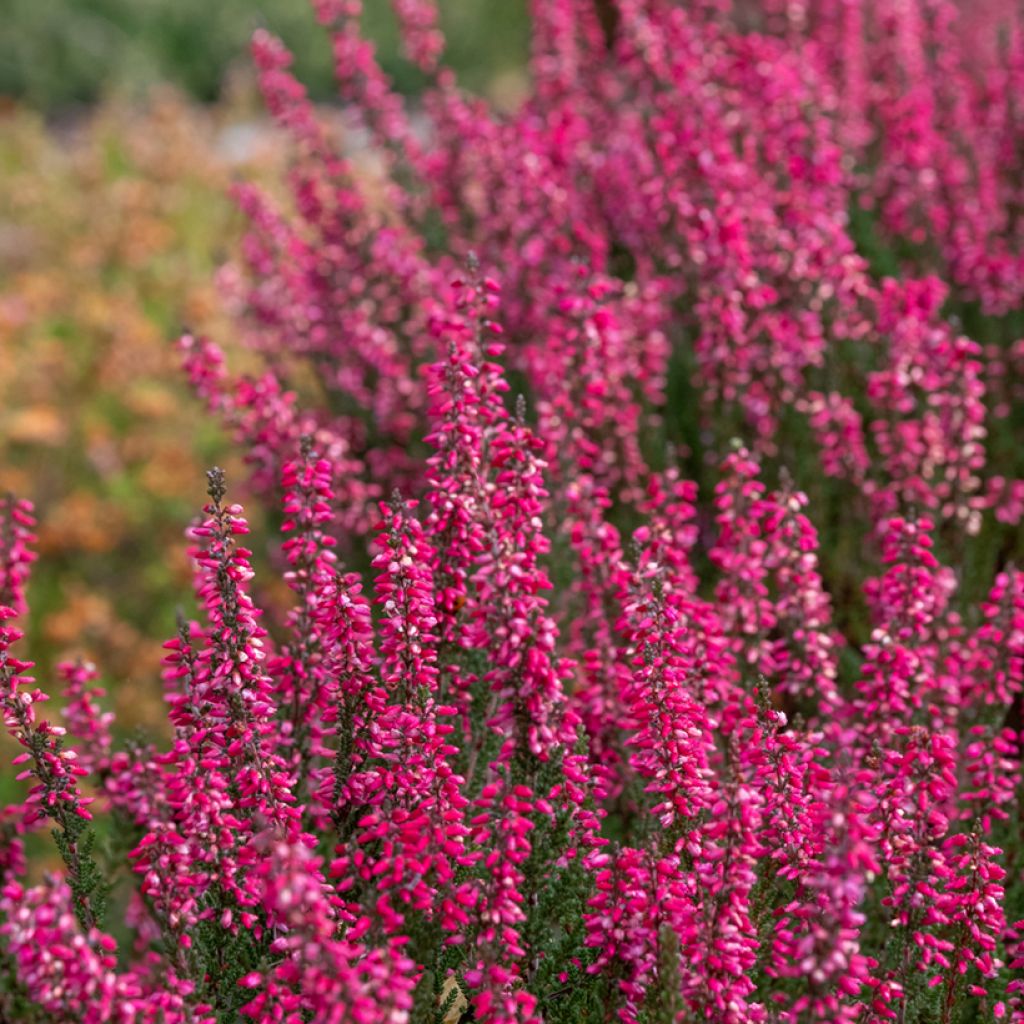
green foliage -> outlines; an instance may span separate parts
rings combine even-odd
[[[83,819],[73,814],[63,815],[62,828],[51,830],[54,841],[68,869],[67,877],[77,918],[85,931],[94,926],[100,926],[104,917],[111,887],[95,857],[96,833]]]
[[[7,0],[4,9],[4,30],[0,35],[0,93],[23,99],[49,113],[96,100],[112,88],[133,91],[158,82],[172,82],[205,102],[219,96],[227,69],[248,66],[247,43],[254,29],[263,26],[281,36],[295,55],[296,71],[317,99],[326,100],[335,94],[329,42],[305,0],[180,0]],[[472,88],[483,89],[495,74],[521,64],[526,44],[525,3],[514,0],[489,5],[464,0],[441,0],[442,14],[452,42],[449,58]],[[386,0],[367,2],[367,32],[378,42],[383,66],[403,92],[413,92],[423,83],[417,71],[399,56],[396,28]]]
[[[566,1015],[578,1014],[586,1003],[585,990],[598,986],[598,979],[582,974],[572,992],[566,992],[566,983],[559,977],[566,965],[575,961],[585,964],[591,960],[591,951],[585,947],[584,912],[592,893],[592,880],[582,866],[583,851],[574,840],[572,831],[573,815],[560,808],[551,816],[536,816],[531,834],[532,851],[523,868],[526,920],[522,928],[522,935],[531,971],[528,987],[538,998],[543,1010],[550,1002],[550,1011],[541,1014],[548,1022],[584,1020],[589,1018]],[[538,764],[534,786],[537,793],[546,794],[563,779],[562,758],[561,754]]]
[[[213,910],[210,917],[199,922],[191,934],[194,942],[193,952],[197,962],[205,966],[205,982],[199,997],[213,1005],[219,1024],[239,1024],[242,1020],[239,1011],[252,997],[251,992],[238,984],[244,976],[253,971],[268,973],[274,962],[269,950],[270,934],[264,929],[258,937],[255,929],[241,928],[233,935],[222,927],[219,919],[222,911],[230,902],[219,888],[215,887],[203,896],[202,905]]]
[[[33,762],[32,774],[39,778],[42,789],[52,798],[40,804],[43,811],[57,826],[51,834],[67,870],[66,875],[76,915],[84,932],[101,925],[111,887],[95,858],[96,833],[89,820],[82,816],[77,800],[67,800],[63,797],[69,792],[67,776],[55,775],[52,763],[62,755],[63,745],[60,739],[53,743],[52,735],[30,727],[27,719],[18,723],[26,738],[25,742]]]
[[[677,935],[666,925],[661,932],[659,948],[659,964],[656,981],[647,996],[638,1019],[641,1024],[673,1024],[681,1019],[685,1009],[682,1000],[679,983],[679,952]]]
[[[478,685],[473,692],[470,713],[470,734],[473,741],[461,750],[456,762],[456,770],[467,779],[465,794],[470,801],[478,798],[483,787],[487,765],[498,756],[501,744],[501,737],[486,726],[486,722],[493,712],[491,705],[492,695],[487,687]],[[483,676],[488,671],[490,663],[486,652],[481,650],[463,650],[458,653],[457,660],[464,674]]]

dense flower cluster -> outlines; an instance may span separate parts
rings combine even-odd
[[[379,158],[380,179],[368,183],[314,113],[280,43],[261,31],[253,45],[268,108],[294,140],[290,209],[248,185],[237,196],[251,224],[242,269],[226,276],[263,374],[235,378],[213,341],[186,335],[183,361],[199,396],[234,430],[251,466],[250,490],[280,515],[281,538],[270,554],[294,598],[280,622],[257,608],[247,522],[218,469],[209,474],[209,502],[190,532],[199,616],[168,642],[164,678],[172,741],[117,744],[91,664],[63,665],[68,736],[37,713],[45,698],[14,653],[32,545],[32,510],[11,499],[0,505],[0,703],[31,789],[0,827],[0,1016],[11,1020],[135,1024],[454,1024],[742,1022],[1024,1022],[1024,788],[1024,576],[1011,564],[1024,510],[1019,421],[1023,147],[1024,26],[1010,3],[959,7],[950,0],[705,2],[554,0],[533,4],[532,95],[504,116],[458,90],[430,0],[395,2],[406,51],[428,80],[417,119],[391,89],[359,27],[359,0],[315,0],[333,42],[341,91]],[[40,882],[26,876],[23,842],[49,819],[66,871]]]

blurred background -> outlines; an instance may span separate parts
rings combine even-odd
[[[316,99],[328,101],[334,93],[329,45],[306,0],[40,0],[4,0],[4,30],[0,37],[0,95],[55,117],[70,113],[115,94],[143,97],[154,85],[171,84],[198,102],[218,101],[234,73],[248,68],[247,45],[254,29],[263,26],[281,37],[295,55],[295,69]],[[458,70],[466,87],[486,93],[502,89],[502,78],[515,78],[524,61],[527,38],[525,0],[440,0],[442,26],[448,38],[447,62]],[[367,0],[363,28],[378,45],[380,62],[401,92],[414,92],[420,81],[414,69],[398,57],[396,28],[388,0]]]
[[[185,387],[173,346],[183,324],[215,338],[238,366],[238,340],[217,295],[216,270],[235,253],[243,224],[227,194],[233,176],[255,179],[274,189],[289,155],[263,115],[247,50],[252,31],[263,26],[280,35],[295,54],[296,71],[319,103],[331,104],[334,91],[328,39],[304,0],[4,0],[0,36],[0,490],[33,499],[39,519],[39,559],[32,579],[28,647],[42,687],[53,692],[53,666],[62,657],[86,656],[97,662],[123,726],[158,731],[164,718],[159,683],[160,643],[174,633],[176,610],[193,608],[184,530],[205,499],[205,467],[222,463],[236,483],[244,478],[230,443]],[[468,87],[503,104],[521,94],[527,41],[524,0],[441,0],[449,60]],[[421,83],[416,71],[398,56],[396,28],[385,0],[368,0],[365,31],[377,43],[380,61],[402,91],[413,96]]]

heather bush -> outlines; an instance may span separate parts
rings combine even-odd
[[[219,280],[261,370],[239,374],[209,337],[187,332],[180,346],[190,383],[247,454],[247,481],[210,470],[207,504],[189,531],[198,615],[181,618],[163,664],[171,742],[115,743],[93,665],[63,665],[64,726],[41,716],[46,697],[17,653],[34,530],[31,508],[11,497],[2,507],[0,698],[28,795],[3,813],[0,1006],[9,1019],[102,1022],[573,1022],[1024,1021],[1024,834],[1020,831],[1024,580],[1011,563],[1021,541],[1021,162],[1014,86],[1024,60],[1024,34],[1009,4],[959,9],[947,1],[764,3],[557,0],[533,5],[532,92],[514,114],[498,114],[457,87],[430,0],[395,1],[408,57],[430,81],[415,119],[393,90],[359,29],[359,0],[314,0],[333,45],[341,94],[376,153],[378,176],[368,183],[309,104],[281,44],[261,31],[253,45],[267,107],[293,139],[287,201],[243,183],[234,192],[250,223],[240,264]],[[242,493],[277,515],[273,565],[292,592],[291,611],[277,618],[258,608]],[[65,871],[38,881],[25,866],[24,836],[49,825]]]

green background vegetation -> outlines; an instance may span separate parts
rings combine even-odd
[[[317,99],[326,100],[333,95],[330,47],[306,0],[5,0],[0,6],[4,23],[0,36],[0,95],[13,98],[55,115],[95,101],[111,91],[136,93],[157,82],[173,83],[203,101],[216,99],[229,72],[248,65],[248,41],[254,29],[263,26],[281,36],[296,56],[296,71]],[[483,91],[504,73],[522,65],[528,41],[524,0],[441,0],[442,24],[450,42],[447,61],[463,74],[466,86]],[[388,0],[366,0],[365,30],[378,44],[382,64],[403,92],[416,91],[418,74],[398,53],[396,28]]]

